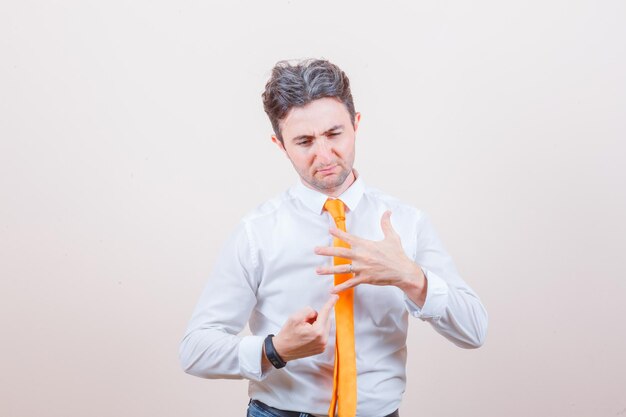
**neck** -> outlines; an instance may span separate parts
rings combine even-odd
[[[335,198],[339,196],[345,191],[355,182],[356,178],[354,172],[355,171],[351,171],[349,175],[346,179],[343,184],[342,184],[338,187],[332,190],[326,190],[331,192],[326,194],[330,197],[334,197]]]

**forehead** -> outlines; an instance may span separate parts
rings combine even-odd
[[[301,107],[295,107],[290,110],[285,118],[281,120],[280,125],[283,137],[290,138],[302,135],[311,135],[315,136],[337,125],[352,125],[350,115],[345,105],[335,98],[322,98],[313,101]]]

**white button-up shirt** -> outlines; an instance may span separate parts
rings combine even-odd
[[[315,267],[333,262],[332,257],[315,255],[314,246],[333,246],[329,228],[335,221],[323,208],[327,196],[299,183],[279,196],[263,204],[244,217],[223,248],[194,312],[180,348],[181,365],[187,373],[206,378],[248,378],[250,397],[280,409],[327,415],[332,391],[335,344],[335,329],[332,325],[325,353],[291,361],[282,369],[262,370],[262,345],[267,334],[277,334],[288,317],[307,305],[318,311],[328,300],[333,283],[333,275],[316,275]],[[383,240],[380,220],[386,210],[392,210],[391,223],[400,236],[405,253],[424,270],[428,281],[426,302],[421,309],[407,298],[399,287],[360,285],[355,288],[354,317],[358,392],[357,417],[385,416],[398,408],[405,388],[406,340],[409,314],[431,324],[435,330],[457,345],[465,348],[478,347],[483,343],[487,326],[487,314],[478,297],[459,275],[427,216],[421,211],[365,185],[360,176],[339,198],[346,204],[346,225],[348,233],[370,240]],[[248,321],[252,335],[238,336]]]

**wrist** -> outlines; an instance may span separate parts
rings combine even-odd
[[[277,350],[273,342],[274,335],[270,334],[265,339],[263,348],[264,354],[266,358],[276,369],[280,369],[286,365],[286,360],[283,359]]]
[[[426,278],[424,273],[420,266],[411,261],[407,263],[407,264],[399,278],[399,283],[396,285],[405,292],[410,291],[408,292],[420,291],[425,285]]]
[[[290,361],[297,358],[289,354],[290,350],[288,341],[285,341],[283,336],[282,338],[280,332],[272,338],[272,342],[275,350],[278,355],[286,362]]]
[[[425,302],[427,291],[427,279],[421,267],[412,262],[410,268],[407,268],[407,272],[402,276],[400,282],[397,286],[407,295],[407,297],[417,304],[421,308]]]

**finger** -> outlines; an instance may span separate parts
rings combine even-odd
[[[316,273],[319,275],[324,275],[345,274],[357,272],[354,268],[353,264],[342,264],[344,265],[330,266],[323,266],[316,268]]]
[[[383,215],[381,218],[381,227],[385,238],[392,236],[395,236],[396,234],[395,230],[394,230],[390,220],[392,213],[392,212],[388,210],[383,213]]]
[[[331,291],[331,293],[336,294],[361,284],[364,282],[364,278],[356,278],[356,277],[347,280],[341,284],[338,285],[334,287]]]
[[[331,227],[329,230],[331,235],[338,238],[338,239],[351,245],[351,246],[356,243],[360,239],[355,236],[348,233],[336,227]]]
[[[353,253],[351,249],[340,247],[332,247],[329,246],[325,247],[315,247],[315,253],[319,255],[338,257],[349,259],[353,259]]]
[[[334,294],[330,296],[335,299],[332,301],[332,305],[327,314],[325,321],[324,320],[325,325],[324,329],[325,335],[329,335],[332,322],[330,319],[330,313],[336,304],[339,298],[339,296]]]
[[[330,313],[332,309],[335,305],[340,296],[332,294],[329,299],[325,304],[320,310],[318,316],[317,323],[323,326],[327,326],[329,322]]]

